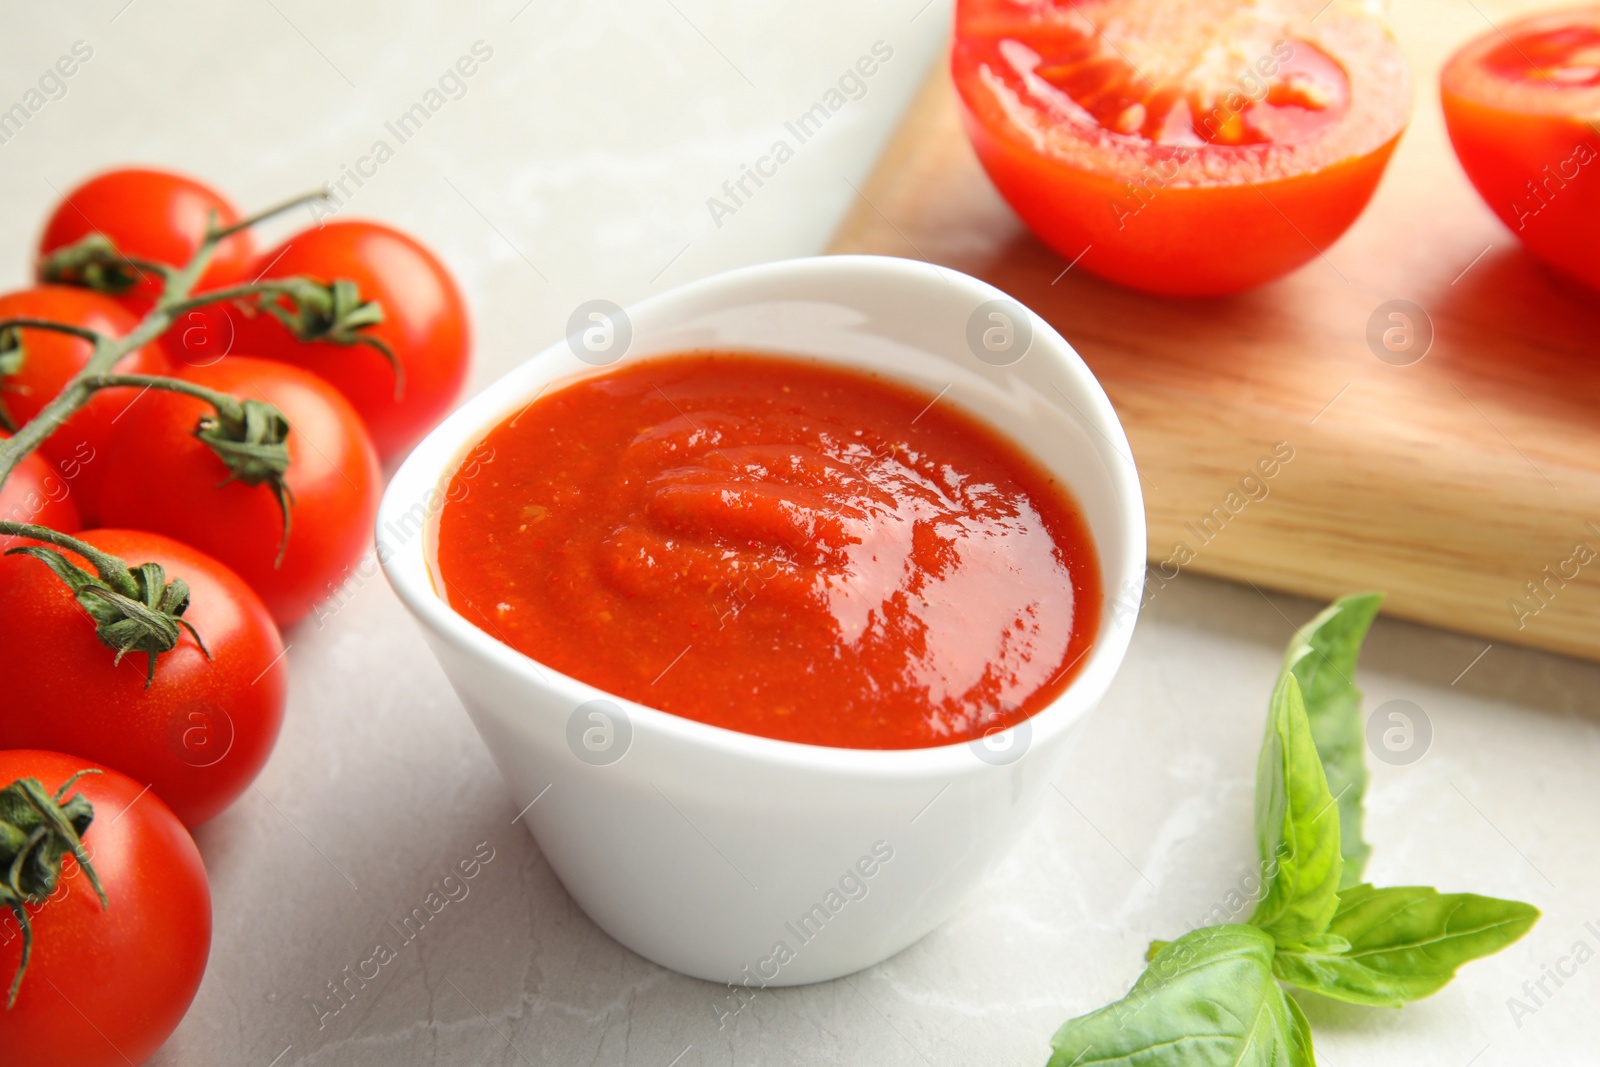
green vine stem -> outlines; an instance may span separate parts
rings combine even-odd
[[[119,558],[81,540],[46,527],[31,524],[5,521],[0,523],[0,535],[24,537],[54,545],[80,555],[105,576],[105,580],[109,587],[126,595],[133,595],[136,589],[131,576],[121,577],[128,574],[127,565]],[[8,550],[7,555],[19,552],[20,548]]]
[[[72,335],[96,344],[105,339],[103,335],[84,327],[47,320],[24,317],[0,320],[0,337],[4,337],[4,341],[0,345],[0,351],[10,352],[20,348],[20,336],[15,331],[23,328],[47,330]]]

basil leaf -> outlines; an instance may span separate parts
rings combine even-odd
[[[1315,1067],[1315,1061],[1310,1023],[1297,1001],[1280,989],[1288,1009],[1291,1023],[1291,1055],[1289,1060],[1291,1064],[1305,1064]]]
[[[1365,739],[1361,690],[1353,684],[1359,650],[1384,598],[1380,592],[1341,597],[1299,630],[1288,646],[1283,669],[1294,673],[1301,688],[1307,715],[1329,787],[1338,802],[1344,867],[1340,889],[1359,883],[1371,850],[1362,837],[1362,803],[1367,780],[1364,752]]]
[[[1271,702],[1266,733],[1259,761],[1256,795],[1256,827],[1266,889],[1249,922],[1271,934],[1279,946],[1297,946],[1314,940],[1325,931],[1337,908],[1342,865],[1338,812],[1317,753],[1296,675],[1288,671],[1281,676]]]
[[[1053,1054],[1048,1067],[1089,1067],[1095,1065],[1142,1067],[1314,1067],[1309,1027],[1299,1009],[1272,977],[1274,942],[1265,932],[1242,924],[1198,929],[1163,947],[1124,999],[1064,1024],[1052,1039]]]
[[[1430,995],[1448,983],[1461,963],[1495,953],[1523,936],[1541,915],[1537,909],[1524,903],[1468,894],[1442,894],[1428,887],[1375,888],[1365,884],[1345,891],[1328,932],[1347,940],[1350,948],[1342,953],[1280,949],[1273,962],[1274,973],[1283,980],[1330,997],[1360,1004],[1394,1007]]]

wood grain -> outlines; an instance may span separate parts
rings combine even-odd
[[[1369,210],[1345,237],[1286,279],[1234,298],[1197,300],[1151,297],[1099,282],[1032,239],[990,186],[961,131],[948,74],[940,63],[832,242],[829,250],[916,256],[984,278],[1036,310],[1072,343],[1099,376],[1127,429],[1144,482],[1150,533],[1149,599],[1175,571],[1188,569],[1318,597],[1371,588],[1388,590],[1391,614],[1483,636],[1600,660],[1600,556],[1600,526],[1600,299],[1543,272],[1481,203],[1454,161],[1437,106],[1437,72],[1451,49],[1525,5],[1444,1],[1398,5],[1396,33],[1416,72],[1415,117]],[[1424,307],[1436,333],[1426,357],[1407,367],[1380,362],[1365,343],[1368,321],[1380,304],[1400,297]],[[1280,441],[1295,453],[1252,502],[1228,495]]]

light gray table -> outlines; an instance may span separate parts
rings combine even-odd
[[[414,627],[381,578],[351,582],[341,607],[290,632],[291,704],[281,745],[253,792],[198,834],[211,874],[218,923],[210,970],[191,1014],[155,1063],[215,1067],[410,1065],[1041,1064],[1058,1023],[1119,996],[1137,974],[1146,940],[1182,932],[1250,871],[1252,779],[1265,702],[1284,640],[1316,605],[1185,575],[1153,599],[1111,697],[1089,723],[1036,828],[956,919],[895,959],[845,981],[761,995],[735,1015],[726,989],[668,973],[614,944],[573,906],[523,829],[490,761]],[[126,159],[165,163],[208,177],[250,207],[344,177],[342,214],[390,218],[432,243],[461,277],[478,317],[478,386],[558,336],[572,307],[595,296],[622,302],[727,266],[819,250],[941,41],[947,0],[753,7],[726,0],[495,1],[464,13],[439,5],[260,0],[188,7],[170,0],[109,0],[9,11],[0,41],[0,108],[9,107],[76,40],[93,47],[92,59],[0,149],[0,285],[22,284],[29,248],[56,193],[92,169]],[[1522,944],[1469,968],[1446,992],[1400,1012],[1309,1006],[1326,1067],[1592,1063],[1600,964],[1584,964],[1531,1015],[1514,1020],[1506,1004],[1582,943],[1600,950],[1599,667],[1382,620],[1362,664],[1370,706],[1403,698],[1423,708],[1435,735],[1424,758],[1406,767],[1374,762],[1370,804],[1375,880],[1495,893],[1537,902],[1547,915]],[[880,39],[895,55],[774,178],[719,219],[706,206]],[[327,990],[483,842],[494,854],[479,876],[341,1011]],[[494,53],[404,144],[386,129],[479,40]],[[381,138],[395,151],[382,165],[361,161]]]

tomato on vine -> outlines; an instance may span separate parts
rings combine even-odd
[[[160,654],[109,647],[82,601],[84,596],[106,600],[101,589],[77,595],[45,560],[21,553],[0,557],[0,619],[6,620],[7,635],[0,648],[0,748],[39,748],[70,751],[121,771],[150,786],[188,827],[197,826],[224,810],[251,784],[270,755],[281,726],[287,690],[282,640],[265,606],[243,580],[202,552],[151,532],[98,529],[78,536],[82,542],[134,568],[153,563],[186,586],[173,646]],[[60,549],[61,559],[95,577],[95,563],[70,549]],[[85,575],[68,575],[81,584]]]
[[[0,1058],[19,1067],[58,1063],[75,1067],[119,1067],[148,1060],[176,1029],[198,990],[209,954],[212,926],[210,891],[202,859],[187,831],[162,801],[133,779],[78,757],[43,751],[0,751],[0,863],[12,876],[0,888]]]
[[[223,194],[188,176],[152,168],[119,168],[96,175],[65,194],[47,222],[38,246],[40,281],[64,280],[49,268],[49,255],[92,235],[101,235],[129,260],[180,267],[188,263],[201,246],[210,223],[222,228],[239,222],[239,211]],[[158,343],[177,361],[190,365],[214,361],[230,347],[239,313],[224,303],[187,311]],[[199,292],[247,281],[256,250],[253,236],[245,229],[221,241],[195,288]],[[162,272],[135,265],[108,272],[119,303],[140,317],[154,305],[162,290]]]
[[[311,373],[281,363],[233,355],[212,366],[184,369],[177,380],[261,406],[230,429],[222,426],[206,399],[154,388],[123,416],[112,440],[99,502],[104,525],[155,531],[189,544],[228,566],[259,594],[280,627],[297,621],[334,590],[347,568],[358,560],[369,542],[381,482],[376,453],[355,411],[331,385]],[[226,440],[195,433],[203,418]],[[267,452],[286,444],[281,466]]]
[[[470,329],[465,301],[447,270],[429,250],[411,237],[383,224],[364,221],[336,221],[299,233],[260,257],[257,269],[263,282],[298,274],[326,282],[352,280],[363,298],[382,305],[382,319],[361,332],[386,346],[393,360],[372,344],[301,343],[273,314],[256,314],[240,323],[236,351],[303,367],[332,382],[359,412],[383,458],[402,453],[446,414],[465,382],[469,359]]]
[[[149,346],[191,313],[223,305],[280,322],[297,343],[324,344],[335,354],[365,348],[388,360],[395,354],[373,331],[385,312],[349,278],[294,275],[237,283],[250,256],[246,228],[317,197],[299,197],[244,220],[205,187],[158,171],[116,171],[92,180],[67,197],[46,231],[39,273],[51,283],[0,303],[0,371],[23,420],[0,444],[0,534],[12,548],[0,561],[0,613],[9,627],[0,647],[0,745],[67,747],[135,774],[194,825],[214,816],[248,786],[269,754],[284,711],[283,646],[275,624],[294,622],[331,591],[367,546],[380,483],[376,452],[355,410],[324,378],[280,362],[234,356],[170,374],[170,364]],[[78,538],[74,494],[91,468],[97,485],[91,502],[105,528]],[[68,447],[55,477],[37,451]]]
[[[9,338],[0,334],[0,412],[16,427],[34,418],[88,362],[94,346],[90,340],[49,329],[17,328]],[[115,420],[137,394],[137,389],[102,389],[40,445],[40,452],[54,462],[69,483],[80,511],[85,518],[93,517],[96,489]],[[109,296],[74,286],[44,285],[0,295],[0,320],[23,318],[51,321],[115,338],[133,332],[139,320]],[[130,374],[164,374],[170,369],[167,359],[155,345],[144,345],[120,359],[114,370]]]

